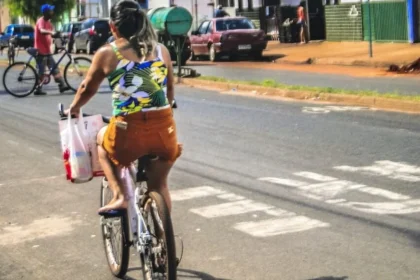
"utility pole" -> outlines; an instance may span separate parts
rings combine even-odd
[[[369,57],[373,58],[373,53],[372,38],[372,34],[371,17],[371,5],[370,0],[367,1],[368,13],[368,21],[369,39]]]

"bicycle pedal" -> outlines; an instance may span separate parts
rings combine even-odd
[[[105,218],[111,218],[122,217],[124,214],[125,210],[111,210],[113,211],[103,212],[97,213],[101,216]]]

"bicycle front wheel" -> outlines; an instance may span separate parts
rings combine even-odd
[[[127,215],[125,214],[120,217],[109,218],[101,217],[102,232],[106,256],[108,261],[108,265],[112,273],[115,277],[122,278],[126,275],[128,267],[129,261],[128,226]],[[112,192],[109,187],[109,185],[105,178],[103,178],[101,186],[101,208],[110,202],[113,196]]]
[[[78,57],[76,58],[75,58],[66,65],[64,72],[64,77],[65,81],[70,88],[74,91],[76,92],[78,89],[80,85],[85,78],[88,71],[92,63],[92,62],[89,58],[83,57]]]
[[[7,67],[3,75],[3,85],[6,91],[10,94],[16,97],[25,97],[31,94],[36,88],[38,79],[38,75],[36,71],[33,66],[24,62],[17,62]]]
[[[143,200],[142,208],[144,209],[143,216],[147,226],[148,230],[152,237],[152,252],[148,259],[141,253],[141,259],[144,279],[148,280],[157,279],[161,279],[160,275],[167,280],[176,280],[177,276],[176,249],[173,228],[169,210],[162,196],[156,192],[149,192],[146,199]]]

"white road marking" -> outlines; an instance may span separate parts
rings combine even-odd
[[[65,175],[66,174],[62,174],[58,176],[52,176],[36,178],[19,180],[9,181],[11,182],[5,182],[1,184],[0,185],[0,186],[7,185],[7,186],[16,185],[26,184],[39,181],[47,181],[56,179]]]
[[[298,173],[294,173],[294,175],[303,177],[309,179],[321,182],[327,182],[337,180],[339,179],[333,177],[327,176],[321,174],[310,172],[296,172]]]
[[[196,198],[212,196],[220,195],[225,193],[226,192],[209,186],[199,186],[201,187],[190,188],[171,191],[171,200],[174,201],[182,201]]]
[[[275,209],[269,209],[264,211],[264,213],[265,213],[272,216],[279,217],[287,217],[296,216],[296,214],[292,212],[287,211],[282,209],[277,208]]]
[[[245,198],[245,197],[238,195],[237,195],[233,193],[225,193],[227,194],[223,194],[216,196],[219,198],[224,200],[233,201],[244,200]]]
[[[302,110],[303,113],[319,114],[322,113],[324,114],[332,112],[337,112],[354,111],[369,110],[369,108],[367,107],[347,106],[325,106],[321,107],[303,107]]]
[[[402,202],[385,202],[373,203],[353,202],[349,202],[341,204],[341,206],[348,207],[360,211],[370,213],[385,215],[385,214],[390,215],[399,215],[410,214],[420,212],[420,200],[418,199],[416,200],[410,200]]]
[[[388,199],[395,200],[407,200],[411,198],[412,197],[408,196],[397,193],[383,189],[374,187],[370,187],[366,186],[365,187],[359,188],[358,191],[371,194],[371,195],[380,196],[381,196]]]
[[[346,202],[346,200],[344,199],[333,199],[329,200],[326,200],[325,202],[330,204],[334,204]]]
[[[0,229],[0,246],[12,246],[21,243],[38,239],[65,235],[69,234],[74,230],[75,226],[81,225],[83,223],[81,221],[76,219],[73,217],[67,217],[53,216],[53,217],[36,220],[29,225],[9,226],[4,227]]]
[[[39,154],[42,154],[43,152],[43,151],[32,147],[28,147],[28,149],[32,152]]]
[[[356,190],[362,187],[364,187],[364,185],[354,183],[354,182],[347,181],[343,180],[338,180],[340,181],[336,181],[314,184],[312,184],[305,186],[300,187],[299,189],[303,191],[308,191],[312,194],[317,195],[323,197],[327,199],[331,199],[337,196],[337,195],[345,193],[351,190]]]
[[[241,201],[219,204],[197,208],[192,209],[188,210],[203,217],[208,218],[224,217],[226,216],[237,215],[246,213],[266,210],[274,208],[274,206],[269,205],[262,203],[257,202],[250,200],[241,200]]]
[[[307,183],[305,182],[294,180],[281,178],[269,177],[262,177],[264,178],[260,178],[257,180],[264,181],[265,181],[277,184],[293,187],[298,187],[307,185]]]
[[[52,156],[53,160],[61,162],[63,162],[63,159],[62,159],[58,157],[53,157]]]
[[[370,175],[380,176],[384,176],[392,179],[405,181],[410,182],[420,182],[420,167],[402,162],[396,162],[385,160],[381,161],[376,161],[373,165],[369,166],[353,167],[355,166],[345,166],[347,165],[333,167],[334,169],[348,172],[359,172],[366,173]]]
[[[329,224],[303,216],[295,216],[288,218],[276,218],[265,220],[260,221],[244,222],[236,224],[234,228],[238,230],[251,235],[255,237],[267,237],[297,232],[304,231],[316,228],[328,227]]]
[[[12,140],[8,140],[7,143],[14,146],[18,146],[19,144],[20,143]]]

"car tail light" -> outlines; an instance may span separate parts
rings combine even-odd
[[[94,27],[92,27],[89,31],[89,35],[92,36],[96,35],[96,30],[95,32]]]

